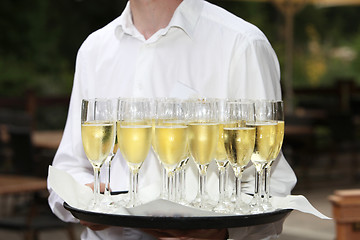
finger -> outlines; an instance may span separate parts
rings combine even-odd
[[[227,229],[204,229],[186,230],[164,229],[165,230],[159,229],[145,229],[141,230],[156,237],[163,240],[170,239],[182,239],[186,240],[199,239],[226,239],[227,233]]]
[[[87,183],[89,184],[84,184],[89,187],[93,190],[94,190],[94,183]]]
[[[110,226],[98,224],[85,221],[82,221],[81,219],[80,224],[94,231],[98,231],[103,230],[109,227]]]
[[[105,183],[100,183],[100,191],[102,194],[105,190]],[[94,183],[87,183],[89,184],[84,184],[89,187],[94,191]]]
[[[163,237],[170,237],[174,235],[170,234],[168,230],[156,229],[143,229],[140,231],[142,231],[150,235],[154,236],[158,238]]]
[[[227,229],[197,229],[195,230],[172,230],[171,232],[173,237],[177,237],[181,239],[225,239],[227,235]]]
[[[100,192],[103,193],[105,192],[105,183],[100,183]]]

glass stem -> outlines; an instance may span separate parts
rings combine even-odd
[[[222,166],[219,170],[219,201],[217,202],[222,203],[224,203],[225,199],[225,188],[226,174],[224,166],[223,168]]]
[[[138,173],[136,172],[131,171],[130,174],[130,204],[131,206],[135,206],[137,198],[138,186]]]
[[[227,193],[227,189],[226,188],[228,184],[228,177],[229,179],[228,168],[230,167],[226,167],[225,170],[225,179],[224,183],[225,189],[224,187],[225,191],[225,194],[224,192],[225,197],[225,201],[228,201],[228,197],[229,197]]]
[[[184,173],[182,168],[181,168],[175,172],[176,193],[175,198],[176,202],[181,202],[183,199],[183,186],[184,184],[183,179],[184,181],[183,175]]]
[[[111,168],[111,164],[113,156],[111,155],[110,155],[107,160],[108,160],[107,163],[107,176],[106,181],[105,190],[104,194],[106,197],[111,195],[110,190],[110,180]]]
[[[255,177],[255,185],[254,196],[250,203],[251,208],[252,208],[251,212],[254,213],[261,213],[265,210],[264,209],[261,203],[261,194],[260,192],[263,187],[262,182],[263,173],[264,169],[264,166],[260,166],[262,167],[256,168]]]
[[[186,192],[185,194],[186,188],[186,175],[185,168],[182,168],[180,172],[180,177],[181,181],[180,188],[180,200],[185,200],[186,196]]]
[[[236,202],[236,177],[234,177],[234,183],[231,191],[230,200],[232,202]]]
[[[165,198],[165,200],[168,196],[167,197],[168,190],[167,175],[166,169],[163,166],[162,173],[162,185],[161,194],[161,198]]]
[[[93,168],[94,172],[94,206],[97,206],[98,205],[100,190],[100,168],[96,167]]]
[[[181,170],[176,170],[174,173],[175,177],[174,175],[175,187],[176,187],[175,192],[175,201],[178,202],[179,202],[180,198],[180,194],[181,194],[179,186],[180,188],[181,184]]]
[[[242,175],[241,174],[238,176],[236,176],[236,182],[235,180],[236,190],[236,201],[237,205],[242,202],[241,191],[241,179]]]
[[[240,196],[241,198],[241,176],[236,176],[236,183],[235,181],[236,187],[236,194],[238,200]]]
[[[205,202],[205,198],[204,200],[206,193],[206,174],[199,174],[199,189],[201,200],[201,202]]]
[[[172,171],[168,171],[167,174],[167,182],[168,196],[168,200],[173,201],[175,200],[175,193],[176,189],[175,184],[175,175]]]
[[[261,178],[262,176],[261,171],[256,170],[255,175],[255,185],[254,196],[257,200],[260,198],[260,194],[259,190],[260,192]]]
[[[264,170],[264,199],[267,200],[270,198],[270,177],[271,167],[269,164]]]
[[[183,200],[184,192],[183,194],[184,186],[184,175],[183,168],[182,168],[178,171],[177,175],[178,173],[177,189],[178,190],[177,193],[178,194],[177,197],[178,202],[181,202]]]

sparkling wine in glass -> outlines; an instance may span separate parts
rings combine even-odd
[[[270,181],[271,167],[274,162],[278,156],[280,152],[283,143],[284,133],[285,122],[284,121],[284,110],[283,101],[281,100],[274,100],[273,103],[273,108],[274,120],[277,124],[276,135],[276,140],[275,144],[274,149],[270,157],[270,160],[265,167],[264,172],[264,188],[263,207],[265,211],[271,211],[274,209],[273,208],[270,202]]]
[[[219,137],[216,150],[215,157],[215,161],[217,165],[219,174],[219,196],[218,201],[215,207],[214,206],[214,211],[218,212],[227,213],[231,211],[229,207],[229,203],[226,202],[226,197],[227,175],[226,171],[229,163],[224,144],[224,126],[228,125],[225,115],[226,111],[225,111],[227,99],[216,99],[219,123]]]
[[[253,153],[251,157],[251,161],[255,167],[255,185],[254,196],[251,202],[251,213],[263,213],[264,209],[262,205],[261,194],[261,189],[263,189],[263,183],[262,181],[264,169],[269,161],[270,161],[271,155],[274,150],[276,142],[276,133],[277,125],[274,121],[273,106],[272,101],[268,100],[255,100],[255,122],[248,122],[246,126],[255,128],[255,145]]]
[[[210,163],[214,158],[217,146],[219,135],[219,125],[217,115],[216,102],[204,99],[199,99],[189,102],[190,122],[188,126],[189,132],[189,148],[192,158],[198,167],[199,175],[199,185],[198,194],[191,204],[196,207],[206,209],[212,209],[212,205],[207,193],[206,188],[207,169]]]
[[[158,157],[166,170],[167,188],[168,191],[167,196],[168,200],[175,201],[176,199],[176,191],[177,189],[175,175],[176,177],[176,171],[182,160],[186,157],[188,148],[188,127],[185,120],[185,110],[186,112],[185,102],[177,99],[173,99],[175,100],[161,101],[157,103],[157,120],[155,124],[155,128],[154,143]]]
[[[234,171],[235,177],[236,195],[235,206],[231,211],[237,214],[246,214],[250,211],[249,205],[243,202],[241,195],[241,183],[242,175],[251,158],[255,145],[255,128],[253,127],[246,126],[246,122],[251,122],[254,118],[254,106],[253,102],[247,101],[234,101],[226,103],[227,115],[227,121],[229,124],[224,125],[224,145],[228,159]]]
[[[184,158],[181,161],[177,168],[176,173],[175,179],[176,183],[177,192],[176,193],[176,202],[183,205],[188,205],[188,202],[186,198],[186,168],[190,158],[189,148],[188,144],[187,146],[186,153]]]
[[[155,143],[155,137],[154,139],[155,133],[155,128],[156,122],[158,122],[162,121],[161,116],[157,114],[158,108],[158,103],[162,102],[162,103],[171,101],[169,102],[176,100],[173,98],[162,97],[160,98],[156,98],[151,100],[151,109],[152,129],[152,149],[162,168],[161,177],[161,181],[160,198],[164,199],[168,199],[167,178],[167,173],[165,168],[160,160],[159,155],[158,155]]]
[[[104,196],[102,203],[102,205],[110,207],[114,203],[111,198],[111,189],[110,185],[111,183],[111,165],[114,158],[118,150],[118,144],[117,133],[116,129],[115,129],[114,134],[115,132],[115,137],[114,144],[105,162],[106,164],[106,178]],[[116,98],[112,98],[110,99],[109,100],[111,105],[112,111],[113,119],[117,119],[118,101],[120,101]],[[116,121],[115,123],[115,128],[116,128]]]
[[[150,101],[146,99],[127,98],[129,99],[122,99],[119,101],[119,105],[117,127],[117,133],[119,148],[122,155],[126,161],[130,171],[129,202],[125,205],[128,207],[132,207],[142,204],[138,197],[138,179],[139,171],[150,150],[152,135],[152,128],[150,116]]]
[[[108,99],[82,99],[81,118],[81,131],[82,141],[85,153],[93,168],[94,172],[94,196],[93,209],[100,209],[99,203],[100,185],[99,179],[100,173],[100,169],[113,147],[115,139],[115,120],[111,103]]]

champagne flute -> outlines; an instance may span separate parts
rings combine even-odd
[[[224,125],[226,124],[225,113],[225,109],[227,101],[226,99],[216,99],[217,108],[218,112],[219,124],[219,137],[216,150],[215,156],[215,160],[218,168],[219,174],[219,196],[218,201],[213,211],[219,212],[226,213],[231,210],[226,202],[226,191],[225,193],[226,185],[226,170],[228,166],[229,161],[227,156],[224,144]]]
[[[150,115],[150,101],[145,99],[139,99],[130,98],[126,99],[121,99],[119,102],[117,129],[117,133],[119,148],[122,155],[126,161],[130,171],[129,192],[129,201],[126,206],[129,207],[133,207],[141,204],[141,202],[138,198],[138,179],[139,171],[150,150],[152,134],[152,129]]]
[[[255,185],[254,196],[250,204],[252,209],[251,210],[252,213],[263,213],[264,209],[261,203],[261,198],[260,189],[263,189],[262,179],[263,175],[263,171],[266,165],[270,161],[270,157],[274,149],[276,141],[276,129],[277,125],[274,121],[273,106],[272,101],[268,100],[255,100],[255,121],[247,123],[247,127],[254,127],[256,132],[255,139],[255,147],[252,155],[251,160],[255,167]]]
[[[113,117],[113,110],[110,101],[106,99],[82,99],[81,118],[81,133],[83,145],[85,153],[93,168],[94,174],[94,195],[92,207],[95,210],[100,209],[99,203],[100,185],[99,179],[100,173],[100,169],[110,152],[114,144],[115,128],[115,120]]]
[[[280,152],[282,146],[284,135],[284,129],[285,125],[284,120],[284,110],[283,101],[281,100],[274,100],[273,103],[273,108],[274,120],[277,124],[276,135],[276,141],[274,149],[270,157],[270,161],[267,164],[264,171],[264,188],[263,207],[265,211],[271,211],[274,209],[273,208],[270,202],[270,181],[271,167],[274,162],[278,156]]]
[[[155,123],[161,121],[161,117],[157,115],[158,107],[158,103],[161,102],[171,101],[174,98],[169,98],[163,97],[165,98],[157,98],[153,99],[151,104],[152,126],[152,149],[156,156],[162,168],[161,177],[161,183],[160,198],[165,199],[169,198],[168,197],[167,180],[167,173],[165,168],[160,160],[160,159],[157,152],[155,144],[155,137],[154,139],[155,133]]]
[[[175,100],[161,101],[157,103],[157,120],[155,124],[155,128],[154,143],[159,159],[166,170],[167,182],[167,189],[168,191],[167,196],[168,200],[175,201],[176,199],[176,182],[175,177],[176,169],[187,154],[187,134],[188,136],[187,126],[185,120],[185,102],[174,99]]]
[[[236,195],[235,206],[233,211],[237,214],[245,214],[249,212],[249,205],[243,202],[241,196],[241,181],[242,175],[251,158],[255,145],[255,128],[246,126],[246,122],[252,122],[254,119],[254,103],[249,101],[234,101],[226,103],[227,115],[227,123],[224,127],[224,145],[228,159],[234,171],[235,177]]]
[[[186,173],[187,165],[189,161],[190,157],[189,144],[188,140],[187,143],[186,153],[183,159],[178,166],[175,178],[177,183],[176,202],[183,205],[188,205],[189,203],[186,198]],[[185,110],[186,109],[184,113],[185,114],[184,119],[189,119],[189,99],[188,99],[184,102],[185,106]],[[188,125],[189,122],[187,120],[186,124]]]
[[[107,164],[106,173],[107,173],[106,178],[105,189],[104,194],[104,198],[102,202],[103,205],[108,206],[110,206],[114,203],[111,199],[111,189],[110,185],[111,179],[111,164],[118,150],[118,143],[116,130],[114,131],[115,137],[114,144],[110,153],[106,160],[106,166]],[[117,118],[118,103],[118,99],[116,98],[111,98],[113,99],[109,99],[112,109],[113,120]],[[116,124],[115,122],[115,126],[116,128]]]
[[[176,198],[176,202],[183,205],[188,205],[188,202],[186,198],[186,168],[190,158],[189,148],[188,141],[187,142],[187,146],[186,153],[184,158],[180,163],[177,168],[176,173],[175,180],[177,184],[176,189],[177,187]]]
[[[199,174],[199,185],[198,194],[191,204],[196,207],[206,209],[211,209],[212,205],[209,200],[206,188],[206,181],[207,169],[212,159],[214,158],[219,136],[219,125],[217,117],[216,105],[214,101],[203,99],[192,101],[189,102],[190,119],[189,128],[189,149],[192,157],[198,168]]]

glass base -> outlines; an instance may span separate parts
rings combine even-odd
[[[105,196],[101,199],[100,203],[100,207],[104,213],[105,212],[112,213],[114,209],[115,205],[115,202],[112,200],[110,196]]]
[[[104,210],[101,207],[101,206],[100,202],[96,202],[95,199],[92,199],[89,204],[87,208],[88,211],[98,212],[102,212]]]
[[[262,206],[265,212],[270,212],[275,210],[270,201],[269,198],[264,198],[262,204]]]
[[[233,208],[232,204],[230,204],[226,202],[218,202],[216,206],[213,209],[213,211],[220,213],[232,213],[234,208]]]
[[[112,199],[111,200],[111,196],[109,192],[108,194],[104,194],[103,197],[100,202],[101,205],[106,205],[104,206],[112,205],[114,203]]]
[[[195,202],[193,202],[192,201],[191,206],[201,209],[206,210],[212,210],[214,205],[213,205],[210,203],[202,201],[198,202],[199,201]]]
[[[133,201],[128,201],[125,205],[126,208],[130,208],[138,206],[142,204],[143,203],[139,200],[135,200]]]
[[[123,198],[119,199],[118,200],[114,202],[113,206],[116,210],[118,208],[122,208],[126,207],[127,203],[129,202],[129,198],[128,194],[123,194],[127,196],[123,196]]]
[[[212,210],[214,207],[215,203],[212,201],[210,199],[207,194],[203,196],[198,195],[190,204],[191,206],[202,209],[207,210]]]
[[[249,214],[251,210],[250,206],[244,202],[242,201],[240,201],[236,203],[234,208],[233,212],[238,215],[242,215]]]
[[[262,203],[261,198],[254,196],[254,197],[251,201],[249,205],[250,207],[250,213],[255,214],[265,213],[264,212],[264,208],[262,207]]]
[[[185,199],[179,199],[181,200],[177,200],[176,203],[186,206],[189,206],[191,204]]]

